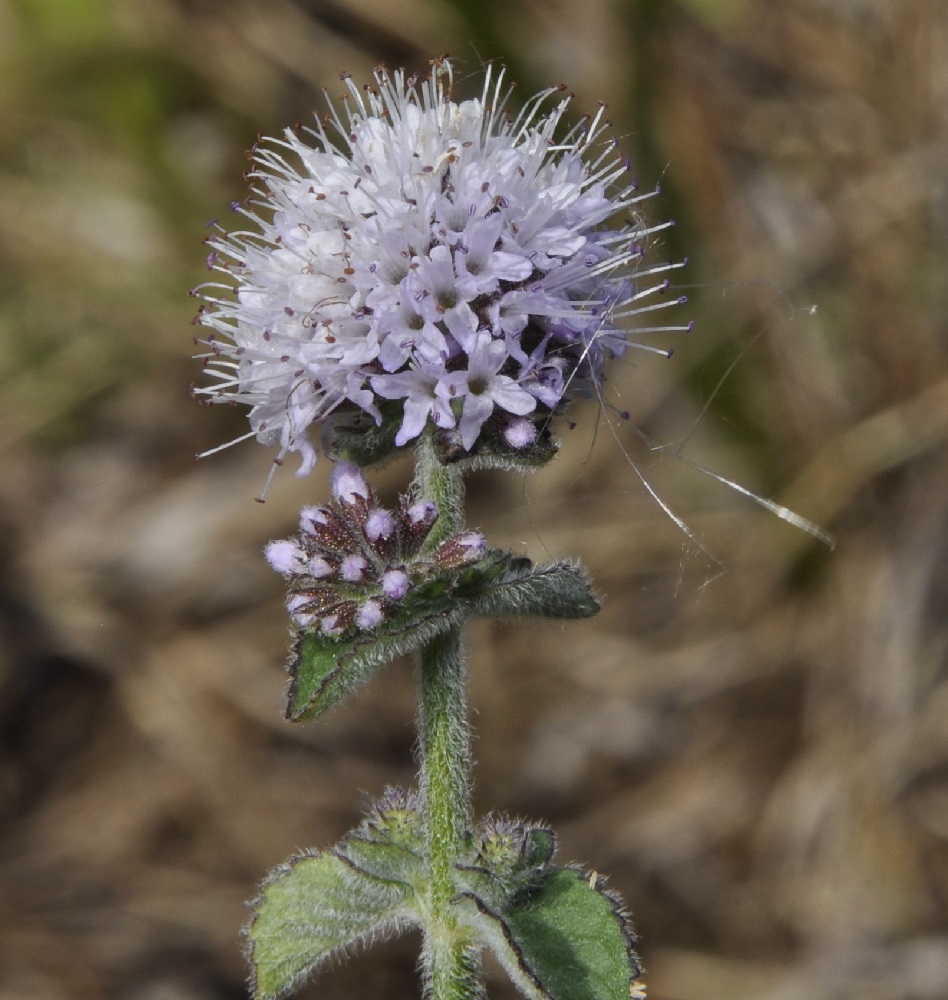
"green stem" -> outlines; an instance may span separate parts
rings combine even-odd
[[[452,873],[471,819],[470,786],[471,753],[466,713],[466,670],[461,628],[455,628],[426,645],[421,656],[420,765],[425,804],[430,916],[426,933],[425,956],[433,1000],[468,1000],[479,995],[474,959],[466,934],[459,928],[451,905],[455,892]]]
[[[422,648],[420,672],[419,758],[426,816],[426,840],[429,875],[430,911],[426,934],[424,960],[432,1000],[471,1000],[482,995],[476,967],[476,956],[466,933],[459,926],[451,905],[455,893],[452,871],[463,845],[464,834],[471,824],[471,757],[466,694],[466,667],[462,628],[457,626]],[[459,470],[439,464],[430,440],[426,435],[418,445],[416,479],[422,496],[439,504],[439,519],[426,543],[431,549],[463,527],[463,482]]]
[[[421,497],[436,502],[439,512],[439,517],[425,543],[425,551],[431,552],[446,539],[462,530],[464,526],[464,488],[462,472],[455,466],[445,466],[440,463],[430,434],[426,433],[421,436],[415,451],[416,467],[416,481]]]

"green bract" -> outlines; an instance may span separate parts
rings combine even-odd
[[[617,897],[604,890],[599,875],[572,868],[555,868],[541,874],[534,885],[512,895],[504,905],[495,907],[473,891],[464,898],[470,904],[464,916],[482,943],[488,945],[525,996],[541,1000],[628,1000],[642,969],[634,949],[636,937]]]
[[[447,571],[428,582],[378,627],[341,639],[302,629],[292,648],[288,664],[291,677],[286,706],[286,717],[293,722],[316,717],[337,705],[370,678],[374,671],[397,657],[414,650],[472,617],[533,615],[572,620],[596,615],[600,607],[583,570],[565,562],[535,567],[529,560],[509,553],[490,551],[479,562],[460,571]]]
[[[555,841],[552,832],[542,827],[489,816],[466,838],[466,846],[453,867],[452,933],[467,950],[491,949],[523,992],[535,1000],[628,1000],[641,973],[632,926],[617,897],[604,889],[602,877],[577,868],[552,866]],[[372,815],[331,850],[301,854],[275,870],[264,883],[248,930],[255,996],[260,1000],[281,996],[328,961],[367,940],[417,925],[427,932],[438,933],[427,882],[423,808],[416,796],[391,789],[374,808]]]

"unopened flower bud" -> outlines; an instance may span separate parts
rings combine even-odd
[[[474,531],[468,531],[448,539],[434,552],[432,559],[443,569],[456,569],[476,562],[483,557],[487,550],[486,540],[481,533]]]
[[[349,554],[344,557],[340,567],[340,574],[343,580],[353,583],[361,581],[364,577],[369,564],[363,555],[357,554]]]
[[[314,525],[326,525],[326,508],[317,506],[306,506],[301,509],[299,522],[301,531],[312,533]]]
[[[343,504],[351,504],[360,500],[368,502],[371,497],[371,490],[360,469],[351,462],[340,461],[334,466],[331,478],[331,490],[336,500]]]
[[[341,554],[348,550],[353,541],[353,529],[341,515],[340,512],[328,506],[316,508],[308,508],[307,513],[301,520],[303,531],[312,538],[316,545],[326,551]]]
[[[383,621],[384,615],[381,603],[375,599],[370,599],[363,604],[358,613],[357,622],[360,629],[367,630],[374,629]]]
[[[383,574],[381,581],[382,590],[386,597],[394,601],[399,601],[407,594],[409,587],[409,579],[405,571],[399,568],[386,570]]]
[[[410,506],[407,511],[407,516],[412,525],[429,525],[433,524],[438,515],[438,507],[433,501],[427,500],[423,500],[415,503]]]
[[[269,542],[265,548],[265,557],[272,568],[281,575],[288,576],[298,573],[305,564],[305,555],[302,549],[293,540],[280,540]]]
[[[503,437],[507,444],[514,449],[521,450],[529,447],[535,442],[537,435],[537,428],[533,421],[524,417],[518,417],[509,421],[503,429]]]
[[[411,552],[417,551],[427,537],[439,514],[437,504],[429,500],[423,500],[411,504],[405,513],[406,544]]]
[[[361,471],[354,465],[343,463],[333,480],[333,499],[330,504],[303,509],[296,538],[270,543],[266,555],[272,567],[290,580],[287,608],[297,628],[342,640],[378,629],[398,605],[403,612],[409,608],[414,591],[439,580],[445,588],[455,585],[455,573],[479,562],[488,550],[480,532],[466,531],[447,539],[432,553],[422,552],[422,546],[440,516],[437,504],[426,498],[403,499],[395,512],[375,506],[373,494]]]
[[[308,563],[307,568],[309,575],[317,579],[322,579],[333,575],[335,571],[333,566],[323,557],[318,555],[311,558]]]
[[[395,521],[391,512],[377,507],[369,513],[364,527],[366,538],[371,542],[376,542],[382,539],[387,539],[393,535],[395,528]]]

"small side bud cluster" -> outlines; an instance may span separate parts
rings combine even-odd
[[[543,825],[516,820],[503,815],[491,814],[484,819],[475,832],[473,865],[491,872],[497,878],[516,881],[524,877],[530,877],[548,866],[556,850],[556,839],[553,831]]]
[[[357,834],[377,842],[386,841],[411,849],[423,850],[424,838],[423,802],[418,792],[400,788],[388,787],[378,801],[374,803],[370,813],[357,830]]]
[[[331,484],[333,500],[329,505],[302,509],[299,532],[294,538],[269,542],[265,551],[270,566],[289,581],[287,608],[296,627],[342,640],[360,632],[374,632],[420,586],[479,562],[488,551],[483,535],[470,530],[448,538],[431,552],[422,554],[423,546],[440,514],[434,501],[404,497],[396,512],[379,506],[359,467],[342,461],[334,467]]]

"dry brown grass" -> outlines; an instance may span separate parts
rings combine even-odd
[[[0,2],[0,297],[3,542],[0,624],[0,998],[186,1000],[243,996],[238,932],[258,878],[296,848],[329,844],[358,818],[360,794],[413,780],[411,667],[392,666],[350,705],[321,722],[296,728],[280,721],[285,624],[278,582],[261,562],[261,544],[287,531],[300,504],[325,498],[325,465],[307,482],[279,476],[264,508],[254,504],[269,457],[250,445],[195,465],[189,456],[234,434],[241,415],[191,407],[187,287],[200,280],[202,223],[239,193],[239,151],[255,134],[306,116],[324,79],[448,51],[469,61],[503,53],[536,81],[568,79],[585,107],[604,96],[645,182],[665,174],[665,211],[681,223],[671,251],[690,253],[696,331],[667,363],[643,354],[612,386],[641,429],[698,461],[827,525],[839,538],[833,553],[673,458],[652,456],[624,422],[618,438],[708,552],[701,552],[646,495],[612,435],[609,414],[587,406],[556,465],[526,482],[485,475],[471,482],[471,519],[493,538],[536,555],[581,556],[609,599],[602,617],[580,626],[481,624],[472,635],[478,806],[549,818],[561,832],[561,856],[607,871],[638,917],[653,1000],[935,1000],[948,994],[948,552],[948,280],[948,13],[931,0],[746,0],[742,3],[506,3],[502,9],[414,0],[390,4],[164,0],[147,4]],[[321,978],[304,996],[415,996],[412,940],[387,945]],[[406,482],[403,465],[378,477],[390,493]],[[491,995],[512,995],[493,977]]]

